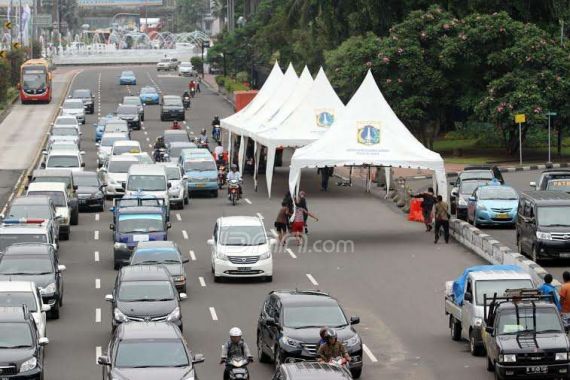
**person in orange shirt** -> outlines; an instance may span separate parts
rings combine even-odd
[[[561,309],[561,314],[570,313],[570,272],[566,271],[563,274],[563,279],[564,283],[561,287],[559,293],[560,297]]]

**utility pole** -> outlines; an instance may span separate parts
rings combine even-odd
[[[228,27],[228,31],[231,32],[235,29],[235,0],[227,0],[227,9]]]

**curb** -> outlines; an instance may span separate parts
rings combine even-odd
[[[11,111],[13,106],[17,101],[19,98],[19,94],[17,94],[7,103],[7,107],[0,113],[0,123],[4,121],[4,119],[8,116]]]
[[[202,84],[203,83],[211,90],[216,94],[221,97],[227,102],[235,109],[235,105],[233,101],[225,95],[222,95],[219,90],[220,89],[216,90],[213,85],[211,85],[208,81],[204,80],[202,80]]]

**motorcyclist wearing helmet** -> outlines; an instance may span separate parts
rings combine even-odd
[[[327,341],[321,345],[318,350],[317,354],[319,358],[319,362],[327,363],[336,358],[341,357],[343,358],[345,363],[351,361],[350,355],[348,353],[344,345],[340,342],[338,340],[336,331],[332,329],[328,329],[324,334],[324,339]]]
[[[242,179],[241,173],[237,170],[238,168],[236,164],[232,164],[230,168],[231,169],[228,173],[226,178],[228,183],[232,180],[236,180],[238,182],[239,188],[239,189],[238,193],[241,198],[242,193],[242,189],[241,185]],[[230,194],[230,189],[228,185],[228,197]]]
[[[208,142],[207,132],[205,128],[203,128],[198,138],[200,142],[200,143],[207,144]]]
[[[220,126],[220,120],[218,115],[216,115],[212,121],[211,125],[213,126],[211,127]]]
[[[220,364],[225,364],[226,366],[224,373],[224,380],[229,379],[229,372],[232,367],[228,364],[234,357],[239,356],[246,358],[251,362],[253,361],[253,357],[246,342],[242,338],[242,331],[238,327],[234,327],[229,331],[230,339],[222,347],[221,355]]]
[[[166,149],[166,145],[165,145],[163,136],[158,136],[154,144],[154,156],[155,162],[158,162],[160,158],[160,149]]]
[[[182,99],[187,98],[191,97],[190,96],[189,92],[187,91],[189,90],[185,90],[182,96]]]

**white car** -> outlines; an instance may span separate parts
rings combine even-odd
[[[97,155],[97,159],[98,167],[102,167],[107,161],[112,149],[114,143],[118,141],[126,141],[130,140],[128,135],[124,133],[104,133],[99,143],[95,143],[98,149]]]
[[[208,244],[211,248],[211,264],[215,282],[220,282],[222,277],[240,278],[247,277],[261,277],[268,281],[272,281],[273,275],[272,247],[275,243],[275,239],[269,239],[262,220],[258,217],[242,216],[220,217],[216,222],[212,238],[208,240]]]
[[[78,147],[74,142],[68,141],[54,141],[47,146],[45,150],[43,150],[43,154],[45,155],[49,154],[49,152],[57,150],[68,151],[75,151],[79,152],[79,148]]]
[[[27,281],[0,281],[0,306],[7,307],[21,307],[23,304],[27,306],[36,324],[40,337],[46,337],[46,312],[51,311],[51,306],[44,304],[38,289],[33,282]]]
[[[55,121],[52,125],[54,127],[65,126],[63,127],[75,126],[77,129],[79,133],[80,131],[80,127],[78,121],[76,117],[71,115],[61,115],[57,117]]]
[[[189,62],[181,62],[179,66],[178,67],[178,75],[181,76],[192,76],[193,74],[193,67],[191,63]]]
[[[74,99],[66,99],[63,104],[61,108],[61,115],[69,115],[73,116],[77,118],[78,123],[85,124],[86,121],[83,101],[80,99]]]
[[[130,131],[128,125],[128,123],[124,120],[116,118],[115,118],[108,120],[106,124],[105,123],[104,133],[122,133],[126,134],[130,136]]]
[[[136,154],[141,153],[142,149],[140,144],[138,141],[130,140],[124,140],[122,141],[118,141],[114,142],[111,151],[111,156],[114,156],[126,154]]]
[[[67,194],[66,184],[62,182],[33,182],[29,184],[26,195],[45,195],[50,196],[56,208],[56,217],[59,221],[60,232],[59,230],[61,240],[68,240],[70,235],[70,212],[69,201]]]
[[[106,195],[110,197],[120,196],[124,195],[124,190],[123,185],[126,183],[128,172],[131,166],[139,163],[138,159],[130,155],[124,155],[120,156],[114,156],[110,157],[106,165],[99,170],[99,176],[102,183],[106,185]]]
[[[49,170],[50,169],[69,169],[73,172],[83,171],[85,164],[82,158],[85,152],[80,151],[66,150],[54,150],[52,149],[47,155],[45,162],[42,163],[41,168]]]
[[[189,193],[188,188],[187,177],[184,173],[181,167],[174,163],[158,163],[157,165],[165,167],[167,175],[168,183],[170,184],[170,188],[168,189],[170,204],[172,207],[175,206],[179,209],[184,209],[184,205],[189,203]]]
[[[138,194],[153,196],[157,198],[162,199],[167,207],[167,213],[170,212],[169,194],[168,191],[170,187],[168,182],[165,167],[154,164],[138,164],[130,167],[127,179],[125,195],[129,196],[140,195]]]
[[[75,143],[80,148],[80,138],[81,132],[79,132],[77,128],[73,126],[59,126],[53,128],[49,133],[49,138],[48,143],[50,144],[57,141],[64,141],[71,142]]]

